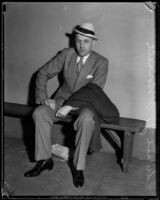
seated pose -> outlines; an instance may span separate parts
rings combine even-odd
[[[33,117],[35,124],[35,159],[37,162],[34,168],[25,173],[25,177],[32,177],[37,176],[45,169],[51,170],[55,166],[51,157],[52,153],[51,133],[51,128],[54,124],[56,122],[69,115],[74,116],[73,126],[76,132],[75,143],[75,149],[72,161],[73,171],[73,182],[76,187],[81,187],[84,183],[84,177],[83,172],[85,169],[85,163],[88,150],[92,152],[100,150],[101,146],[100,135],[100,122],[103,117],[107,117],[107,115],[103,116],[103,109],[100,111],[96,108],[97,102],[92,104],[91,101],[96,98],[90,98],[90,93],[96,95],[93,91],[98,87],[98,91],[103,89],[105,84],[108,71],[108,59],[92,50],[93,45],[97,39],[92,23],[84,23],[75,27],[73,31],[74,34],[75,48],[65,48],[40,69],[37,75],[36,84],[36,103],[40,105],[34,110]],[[49,98],[47,92],[47,81],[62,71],[64,80],[62,85],[58,90],[53,100]],[[112,112],[108,115],[108,122],[112,119],[118,116],[118,111],[114,108]],[[77,96],[77,92],[81,92],[80,95]],[[88,93],[89,88],[93,90]],[[88,97],[85,95],[88,95],[89,102],[86,101]],[[99,96],[95,99],[99,101]],[[112,109],[109,105],[108,110]],[[90,88],[84,86],[92,86]],[[82,100],[84,97],[84,103]]]

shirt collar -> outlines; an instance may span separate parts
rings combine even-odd
[[[90,54],[89,54],[85,56],[83,58],[83,65],[85,63]],[[78,56],[77,59],[77,64],[80,60],[80,56]]]

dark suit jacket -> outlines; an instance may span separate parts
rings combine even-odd
[[[117,108],[103,91],[101,87],[93,83],[90,83],[85,86],[84,86],[73,94],[65,101],[64,105],[69,105],[75,107],[79,107],[79,110],[71,112],[73,113],[71,114],[76,114],[76,112],[81,112],[79,111],[83,108],[89,108],[94,112],[95,126],[94,132],[93,132],[90,145],[89,148],[90,151],[97,151],[101,148],[100,131],[100,123],[103,122],[110,123],[113,121],[117,120],[118,117],[119,119],[119,112]]]
[[[101,119],[107,122],[111,122],[112,120],[112,118],[119,117],[119,111],[109,98],[104,92],[101,87],[93,83],[90,83],[85,86],[84,86],[73,94],[65,101],[64,105],[69,105],[75,107],[90,107],[94,108],[94,109]]]
[[[76,51],[72,48],[65,48],[57,56],[53,58],[39,70],[37,77],[36,84],[36,103],[38,104],[42,103],[47,99],[49,98],[47,92],[47,84],[48,80],[52,78],[61,71],[63,71],[64,81],[63,85],[61,86],[55,96],[56,103],[60,106],[62,106],[64,101],[69,98],[69,96],[73,94],[76,91],[90,82],[94,83],[98,85],[103,88],[105,84],[108,70],[108,59],[107,59],[94,51],[92,51],[87,59],[80,72],[81,73],[78,73],[76,59],[77,61],[77,55]]]

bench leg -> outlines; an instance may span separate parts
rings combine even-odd
[[[131,137],[130,135],[131,139],[130,144],[130,149],[129,162],[132,163],[132,159],[133,151],[134,137],[134,133],[131,133]]]
[[[132,143],[133,137],[131,132],[129,131],[125,131],[124,136],[124,141],[123,156],[123,171],[126,173],[128,171],[129,165],[131,158],[130,159],[131,155],[132,151],[131,152],[132,148],[133,143],[132,145]]]

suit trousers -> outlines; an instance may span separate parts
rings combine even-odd
[[[50,158],[52,153],[51,134],[52,126],[53,126],[55,122],[59,121],[60,119],[55,116],[57,110],[52,110],[49,106],[45,105],[40,105],[35,109],[33,113],[33,117],[35,124],[35,160],[38,160],[37,161]],[[86,157],[88,149],[94,129],[95,125],[94,114],[91,109],[87,108],[83,108],[79,113],[73,125],[75,132],[76,130],[75,145],[75,149],[73,157],[73,161],[74,167],[78,170],[84,170],[85,168]]]

